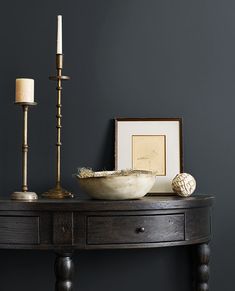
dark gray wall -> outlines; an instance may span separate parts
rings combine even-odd
[[[184,121],[185,169],[197,178],[199,192],[215,194],[216,200],[214,215],[214,234],[211,282],[211,291],[232,290],[234,269],[231,261],[235,256],[233,226],[235,205],[234,190],[235,133],[233,129],[235,121],[235,1],[203,0],[194,1],[182,0],[101,0],[55,1],[9,0],[1,3],[0,18],[0,72],[1,88],[0,125],[1,131],[0,154],[0,179],[1,195],[9,197],[12,191],[20,188],[21,109],[13,105],[15,77],[31,77],[36,79],[36,97],[38,106],[30,111],[30,160],[29,169],[31,189],[40,193],[53,186],[55,157],[55,84],[49,81],[48,77],[54,70],[56,15],[62,13],[64,18],[63,34],[65,59],[64,73],[71,75],[72,80],[64,85],[63,104],[63,173],[64,185],[76,193],[80,192],[76,183],[71,176],[78,166],[88,166],[98,169],[112,169],[114,165],[113,157],[114,135],[112,118],[117,117],[161,117],[182,116]],[[129,291],[136,290],[190,291],[190,271],[187,247],[176,249],[91,252],[76,254],[76,290]],[[53,290],[53,253],[22,251],[0,251],[1,291],[30,291]]]

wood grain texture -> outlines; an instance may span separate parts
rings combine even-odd
[[[74,268],[72,258],[72,250],[101,249],[124,249],[165,247],[169,246],[196,245],[196,280],[195,285],[197,291],[208,291],[209,269],[209,248],[208,243],[211,236],[211,209],[213,201],[213,196],[195,196],[187,198],[181,198],[175,196],[147,197],[139,200],[121,201],[69,200],[40,200],[33,202],[0,200],[0,249],[21,249],[44,250],[54,250],[57,254],[55,265],[55,272],[56,278],[55,291],[72,291],[73,285],[72,277]]]
[[[74,215],[74,231],[73,229],[74,235],[74,246],[79,249],[85,249],[86,247],[86,213],[82,212],[75,212]]]
[[[188,210],[190,211],[186,211],[186,240],[191,240],[208,237],[208,234],[210,237],[211,231],[211,212],[209,208],[196,208],[192,209]]]
[[[0,248],[5,249],[50,249],[54,250],[69,249],[100,249],[111,248],[115,249],[120,248],[149,248],[170,246],[177,245],[185,245],[206,242],[210,240],[211,232],[211,218],[210,211],[213,199],[211,196],[196,196],[188,198],[179,198],[174,196],[160,197],[154,196],[138,200],[122,201],[71,200],[56,201],[46,200],[41,200],[33,202],[14,202],[7,200],[3,200],[0,204],[0,216],[9,217],[2,222],[2,241],[0,240]],[[135,230],[144,226],[146,232],[138,233]],[[16,216],[20,218],[17,222],[17,226],[12,220]],[[6,227],[13,227],[16,231],[6,230]],[[38,217],[38,223],[37,223],[33,217]],[[116,238],[113,230],[115,226]]]
[[[32,245],[41,243],[40,242],[39,231],[39,217],[33,216],[0,216],[0,244],[16,244],[14,245],[23,244],[28,244]]]
[[[64,244],[71,245],[73,244],[73,212],[55,212],[53,216],[53,244],[58,245]]]
[[[106,211],[115,210],[115,211],[122,210],[120,211],[129,210],[127,211],[136,210],[145,210],[178,209],[195,208],[202,207],[211,206],[213,202],[213,197],[208,195],[194,195],[187,198],[182,198],[175,195],[169,196],[146,196],[141,199],[136,200],[122,201],[112,201],[96,200],[88,199],[80,200],[82,199],[62,200],[54,200],[40,199],[29,203],[29,202],[6,200],[0,200],[0,211],[68,211]]]
[[[102,217],[94,216],[88,217],[87,224],[87,244],[114,244],[137,243],[147,243],[158,242],[177,241],[184,240],[184,214],[172,214],[172,215],[138,216],[100,216]]]

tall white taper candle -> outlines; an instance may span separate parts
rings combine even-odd
[[[30,103],[34,102],[34,80],[32,79],[23,78],[19,78],[17,79],[16,80],[16,86],[15,97],[15,101],[16,103],[23,102],[30,102]]]
[[[62,15],[58,15],[57,18],[57,54],[62,54]]]

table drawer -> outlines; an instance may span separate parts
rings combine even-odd
[[[0,244],[39,244],[39,217],[35,216],[0,216]]]
[[[101,244],[117,244],[140,243],[152,243],[184,240],[184,214],[168,214],[170,215],[125,216],[89,216],[87,219],[87,244],[94,245]]]

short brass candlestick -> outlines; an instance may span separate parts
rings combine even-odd
[[[23,110],[23,132],[22,153],[22,191],[18,191],[13,193],[12,192],[11,199],[18,200],[34,200],[38,198],[36,193],[34,192],[30,192],[28,191],[27,172],[28,152],[28,147],[29,149],[28,142],[28,111],[30,106],[34,106],[38,103],[32,102],[18,102],[14,103],[17,105],[21,105]]]
[[[57,116],[56,114],[57,122],[56,128],[57,130],[57,138],[56,147],[57,151],[56,172],[56,184],[55,188],[51,189],[48,191],[42,194],[43,197],[54,199],[72,198],[73,194],[70,192],[62,188],[61,183],[61,144],[62,146],[61,139],[61,129],[62,127],[61,122],[62,114],[61,116],[61,111],[62,103],[61,105],[62,86],[62,82],[63,80],[67,80],[71,79],[67,76],[63,76],[62,74],[63,64],[63,54],[57,54],[56,57],[57,76],[52,76],[48,78],[51,80],[57,81],[57,106],[56,104],[57,110]]]

